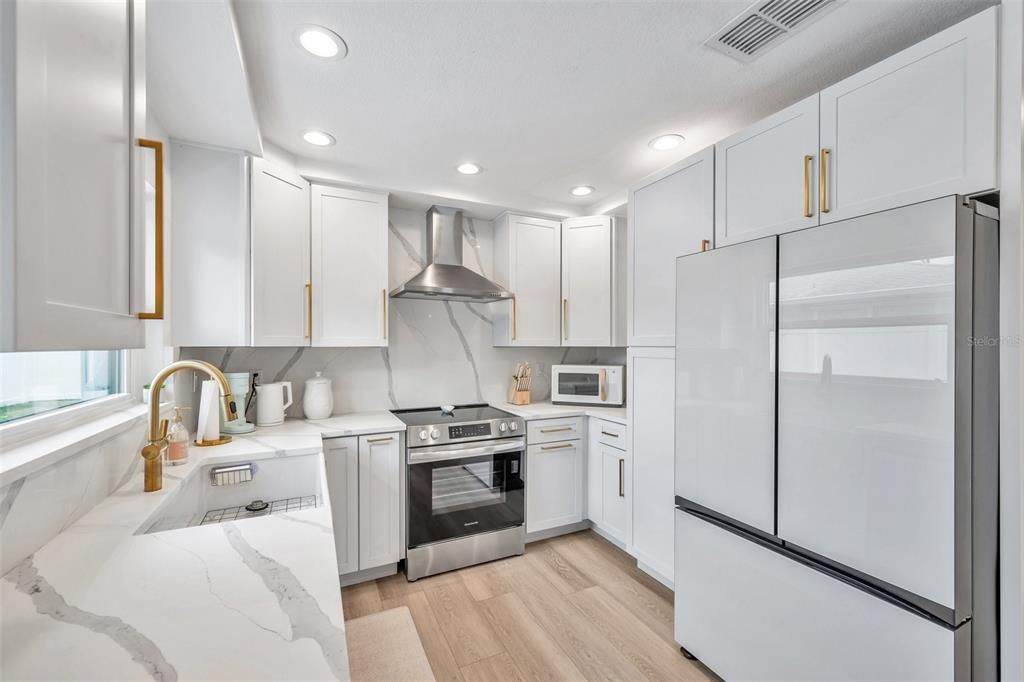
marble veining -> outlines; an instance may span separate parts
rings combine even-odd
[[[394,377],[391,365],[389,348],[381,348],[381,354],[387,378],[387,388],[388,398],[392,407],[397,409],[399,407],[398,402],[395,396],[394,385]]]
[[[286,381],[289,372],[299,361],[304,353],[307,349],[304,347],[298,347],[292,355],[275,376],[273,380],[275,382]]]
[[[2,500],[0,500],[0,528],[1,530],[16,499],[25,483],[25,477],[10,484],[4,489]]]
[[[455,317],[454,311],[450,301],[444,301],[449,320],[461,344],[467,360],[473,372],[476,391],[476,398],[478,402],[485,402],[480,383],[480,375],[473,354],[472,349],[463,331]]]
[[[120,618],[93,613],[68,604],[39,572],[30,556],[6,576],[6,580],[13,583],[18,591],[30,597],[38,613],[64,623],[79,626],[108,637],[127,652],[153,679],[159,682],[175,682],[178,678],[177,671],[165,658],[159,647],[150,639]]]
[[[336,679],[347,678],[346,640],[344,631],[332,624],[315,599],[306,590],[288,567],[262,554],[245,541],[235,523],[224,523],[221,527],[230,544],[238,554],[247,567],[260,576],[266,586],[276,597],[282,609],[289,619],[292,629],[292,639],[309,638],[317,642]]]

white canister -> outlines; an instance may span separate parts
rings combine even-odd
[[[324,419],[331,416],[333,412],[333,396],[331,380],[322,376],[322,372],[317,371],[314,378],[306,379],[303,396],[303,409],[306,418],[312,420]]]

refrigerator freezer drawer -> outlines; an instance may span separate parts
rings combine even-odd
[[[969,678],[970,622],[954,630],[875,597],[690,513],[676,510],[675,639],[723,679],[792,680],[948,680]]]

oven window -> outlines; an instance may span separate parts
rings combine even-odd
[[[505,494],[502,488],[502,472],[496,468],[494,459],[480,462],[454,463],[448,466],[434,468],[432,472],[432,486],[431,511],[433,515],[444,514],[462,510],[504,503]]]
[[[558,394],[565,396],[584,396],[597,397],[599,394],[599,376],[596,372],[576,373],[565,372],[558,375]]]

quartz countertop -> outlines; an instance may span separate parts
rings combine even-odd
[[[211,448],[191,448],[188,464],[165,468],[163,490],[143,494],[142,468],[123,486],[0,579],[0,679],[21,680],[48,679],[265,680],[349,679],[345,630],[321,437],[399,431],[405,426],[386,411],[342,415],[318,422],[296,420],[236,437],[231,443]],[[318,456],[322,503],[314,509],[139,535],[204,465],[296,456]]]
[[[557,405],[546,401],[522,405],[515,405],[507,403],[496,404],[495,407],[509,412],[526,420],[578,416],[587,416],[623,424],[628,426],[626,407],[577,406],[573,405]]]

